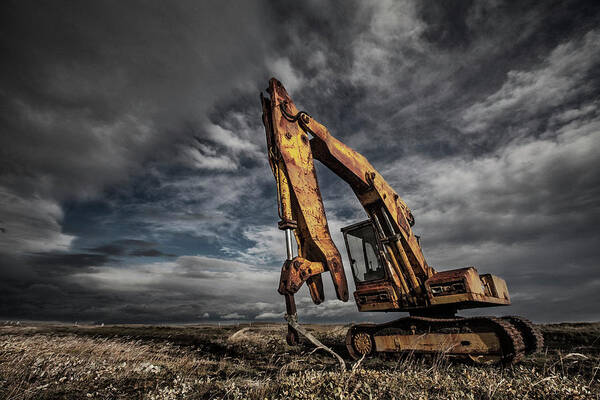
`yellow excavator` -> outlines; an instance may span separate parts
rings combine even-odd
[[[303,111],[299,111],[283,86],[277,79],[271,78],[267,90],[269,96],[260,95],[261,99],[269,162],[276,181],[279,218],[278,228],[285,231],[287,258],[282,267],[278,291],[285,299],[288,324],[287,344],[298,344],[297,314],[294,296],[305,282],[315,305],[321,303],[324,297],[321,273],[328,271],[331,276],[338,300],[349,301],[348,287],[340,253],[331,238],[314,165],[314,158],[320,161],[350,186],[367,213],[368,219],[342,229],[356,289],[354,299],[359,311],[374,312],[408,312],[409,316],[380,324],[366,323],[351,325],[346,336],[346,346],[350,355],[355,359],[380,353],[442,353],[484,363],[515,363],[525,355],[539,351],[543,346],[543,336],[531,322],[521,317],[460,317],[455,314],[461,309],[510,305],[510,299],[505,280],[490,274],[480,275],[474,267],[437,272],[428,265],[423,255],[418,236],[411,229],[415,221],[410,209],[366,158],[332,136],[327,128]],[[297,245],[297,256],[293,256],[293,234]]]

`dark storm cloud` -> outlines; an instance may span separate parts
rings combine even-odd
[[[51,274],[56,272],[58,269],[63,267],[67,269],[76,268],[80,268],[88,266],[99,266],[104,264],[111,260],[107,255],[103,255],[86,253],[69,253],[65,254],[59,253],[42,253],[29,256],[32,264],[43,268],[47,267],[46,272]]]
[[[428,4],[424,2],[418,5],[418,13],[421,19],[425,22],[426,26],[422,33],[423,38],[439,47],[442,51],[456,47],[468,47],[472,37],[473,29],[468,23],[467,18],[473,7],[473,1],[458,1],[456,2],[435,2]]]
[[[600,39],[598,5],[592,2],[307,2],[180,2],[172,4],[145,2],[59,3],[4,2],[0,23],[0,43],[4,56],[0,68],[0,206],[0,315],[14,318],[148,322],[218,319],[279,319],[284,307],[275,289],[283,254],[281,232],[277,230],[274,186],[264,152],[265,144],[257,95],[272,74],[280,78],[298,105],[328,127],[332,134],[368,157],[412,207],[429,263],[437,267],[477,265],[481,272],[494,272],[507,278],[514,301],[513,311],[540,321],[600,318],[592,306],[598,302],[597,227],[600,220],[598,165]],[[350,190],[329,172],[318,166],[333,237],[341,248],[340,227],[366,217]],[[386,318],[356,313],[354,304],[329,299],[316,308],[304,293],[298,299],[301,317],[317,322]],[[326,297],[334,292],[327,282]]]
[[[253,318],[263,312],[272,311],[279,312],[278,295],[272,288],[277,283],[278,275],[277,271],[265,271],[239,262],[203,257],[191,257],[187,256],[168,263],[121,266],[90,265],[85,273],[71,271],[66,274],[63,268],[57,273],[53,273],[54,269],[36,270],[34,274],[22,275],[0,283],[3,295],[0,301],[0,314],[7,318],[28,318],[71,321],[76,320],[114,322],[183,322],[202,319],[205,313],[211,314],[213,319],[239,314],[239,318]],[[84,261],[78,268],[88,264]]]
[[[115,244],[106,244],[108,245],[104,245],[89,249],[91,250],[91,251],[110,255],[117,256],[124,255],[126,252],[126,248],[122,246]]]
[[[19,193],[37,193],[62,199],[80,195],[94,195],[107,184],[122,181],[135,174],[148,158],[159,157],[163,149],[186,134],[183,124],[201,121],[213,101],[224,96],[236,85],[247,85],[247,79],[262,60],[260,55],[240,42],[241,38],[261,45],[261,28],[253,24],[239,25],[232,31],[224,21],[258,17],[254,8],[232,3],[197,3],[170,5],[131,2],[87,3],[60,2],[52,4],[20,2],[9,2],[4,4],[1,39],[5,57],[1,67],[2,91],[0,95],[4,110],[2,115],[3,183]]]
[[[168,254],[164,253],[159,250],[155,249],[137,249],[130,252],[129,255],[139,257],[159,257],[164,256],[171,257],[175,256],[172,254]]]
[[[157,249],[155,249],[156,243],[134,239],[122,239],[110,243],[88,249],[90,251],[96,253],[100,253],[104,255],[115,256],[124,256],[126,255],[138,257],[149,257],[172,256],[174,255],[164,253]]]
[[[188,141],[188,126],[196,126],[196,135],[206,135],[202,125],[213,102],[228,96],[234,87],[247,88],[257,74],[268,76],[263,70],[263,24],[236,23],[240,19],[258,20],[260,10],[252,5],[222,2],[169,5],[131,2],[85,3],[59,2],[51,5],[37,2],[6,2],[2,4],[0,45],[4,54],[0,69],[0,101],[2,105],[0,145],[0,188],[3,237],[1,243],[4,278],[12,277],[5,301],[11,300],[14,289],[39,284],[61,288],[91,309],[96,301],[83,301],[65,276],[62,280],[48,277],[47,271],[67,271],[101,266],[111,256],[157,257],[165,254],[156,249],[120,242],[103,245],[111,237],[102,237],[95,247],[96,255],[84,253],[63,254],[54,252],[67,250],[77,238],[60,231],[64,213],[60,202],[102,197],[106,186],[122,182],[143,172],[146,162],[167,157],[173,162],[183,158],[177,145]],[[39,314],[51,316],[52,312],[40,310]],[[18,302],[26,296],[27,290],[18,296]],[[45,263],[47,272],[37,267]],[[28,252],[44,254],[23,256]]]

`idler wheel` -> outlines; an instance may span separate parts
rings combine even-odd
[[[347,335],[346,342],[347,348],[349,352],[353,359],[359,359],[365,356],[369,356],[375,352],[375,348],[374,341],[372,335],[368,332],[354,328],[350,328]]]

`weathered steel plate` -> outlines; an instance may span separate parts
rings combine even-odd
[[[485,332],[481,333],[460,333],[456,334],[440,333],[435,333],[408,335],[396,335],[374,336],[376,351],[381,352],[415,351],[436,352],[447,352],[453,354],[491,354],[500,353],[501,349],[499,341],[495,333],[490,332]]]

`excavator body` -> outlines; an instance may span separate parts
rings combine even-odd
[[[463,318],[455,316],[460,309],[510,305],[510,298],[505,280],[490,274],[480,275],[474,267],[438,272],[428,265],[422,252],[419,238],[412,231],[415,220],[408,206],[364,156],[333,137],[326,128],[305,112],[297,109],[281,82],[272,77],[267,90],[269,97],[261,96],[269,162],[277,184],[277,201],[280,220],[278,227],[285,231],[287,258],[283,264],[278,291],[285,299],[288,324],[287,343],[293,346],[299,342],[294,294],[306,283],[313,302],[318,305],[324,298],[321,273],[330,272],[337,298],[343,302],[349,299],[348,287],[341,256],[331,237],[313,160],[319,160],[349,185],[367,214],[368,219],[342,229],[355,285],[354,299],[359,311],[374,312],[408,312],[410,316],[382,324],[356,324],[348,330],[346,345],[351,356],[355,358],[378,353],[441,352],[455,356],[466,356],[477,362],[515,363],[526,353],[538,352],[543,344],[542,336],[530,322],[520,317],[485,317]],[[298,249],[294,257],[293,235]]]
[[[402,274],[402,267],[394,262],[396,257],[385,257],[386,249],[391,254],[398,243],[380,240],[370,219],[342,229],[356,289],[353,295],[359,311],[407,311],[414,315],[422,314],[443,316],[455,314],[458,309],[485,307],[511,304],[505,280],[491,274],[479,275],[475,268],[471,267],[434,273],[423,282],[425,296],[416,299],[408,296],[403,290],[402,281],[398,284],[394,284],[394,278]]]

